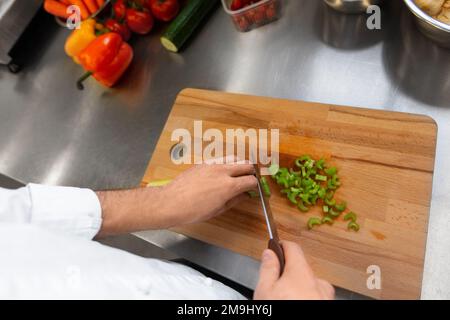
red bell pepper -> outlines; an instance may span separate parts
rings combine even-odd
[[[83,89],[83,81],[92,75],[94,78],[102,84],[108,87],[112,87],[116,83],[126,70],[130,64],[133,58],[133,50],[122,38],[119,34],[111,32],[100,36],[94,40],[78,55],[78,59],[87,72],[84,76],[81,77],[77,83],[77,87],[81,90]]]

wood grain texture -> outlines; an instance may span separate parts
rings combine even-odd
[[[178,128],[193,129],[194,120],[203,120],[203,129],[216,128],[220,130],[241,128],[280,129],[280,165],[293,167],[293,159],[302,154],[310,154],[317,158],[324,157],[339,168],[342,184],[335,198],[347,200],[349,208],[357,213],[361,228],[359,232],[348,231],[345,222],[340,219],[332,226],[324,225],[309,231],[305,225],[310,216],[322,215],[318,206],[306,214],[302,214],[279,193],[279,188],[271,182],[273,193],[270,201],[281,239],[291,240],[301,244],[315,272],[335,285],[376,298],[389,299],[415,299],[420,297],[431,193],[437,130],[436,123],[429,117],[418,115],[250,96],[191,89],[186,89],[179,94],[142,181],[143,186],[151,181],[174,178],[189,166],[177,166],[171,162],[169,152],[175,142],[171,141],[172,131]],[[262,251],[267,245],[268,236],[259,201],[249,200],[222,216],[207,222],[174,229],[182,234],[259,259]],[[368,290],[366,283],[368,276],[367,267],[375,264],[381,268],[382,290]]]

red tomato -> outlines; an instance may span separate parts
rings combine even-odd
[[[154,20],[151,14],[145,9],[141,11],[132,8],[128,8],[126,12],[126,19],[128,27],[134,32],[143,35],[149,33],[152,29],[154,25]]]
[[[268,6],[267,5],[266,11],[266,15],[269,20],[271,20],[275,19],[277,15],[277,11],[275,6],[276,5],[272,4]]]
[[[121,19],[125,18],[127,8],[125,0],[117,0],[113,5],[113,9],[114,15],[117,20],[121,20]]]
[[[241,9],[248,6],[261,1],[262,0],[233,0],[231,4],[230,9],[234,11],[237,10]]]
[[[150,0],[149,2],[149,6],[154,17],[159,20],[167,22],[173,20],[173,18],[175,18],[179,11],[180,7],[178,0]]]
[[[237,18],[236,22],[238,25],[240,30],[242,31],[246,31],[248,30],[250,25],[246,18],[244,16]]]
[[[131,36],[131,32],[129,28],[126,24],[120,23],[117,21],[111,18],[110,18],[105,22],[105,27],[111,31],[117,33],[121,36],[124,41],[128,41]]]
[[[244,1],[242,0],[233,0],[231,4],[230,9],[234,11],[237,10],[238,10],[244,7]]]
[[[263,23],[265,19],[265,13],[262,13],[258,11],[256,11],[254,15],[254,19],[255,23],[259,25]]]
[[[248,22],[251,24],[255,22],[255,12],[254,10],[250,10],[246,12],[245,15],[244,15]]]

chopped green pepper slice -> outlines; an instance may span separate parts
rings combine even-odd
[[[351,221],[350,223],[349,221],[348,228],[350,230],[359,231],[360,227],[359,224],[353,221]]]
[[[329,199],[327,197],[324,201],[326,204],[327,205],[331,207],[335,206],[336,202],[335,199]]]
[[[300,194],[300,197],[303,202],[309,205],[311,205],[311,203],[309,199],[309,195],[307,194]]]
[[[332,180],[328,180],[327,185],[328,189],[335,190],[337,189],[336,185],[332,183]]]
[[[308,207],[304,205],[303,201],[299,200],[297,204],[298,209],[303,212],[308,212],[309,210],[309,208]]]
[[[335,167],[331,167],[329,168],[324,170],[324,171],[327,175],[332,176],[336,174],[337,172],[337,168]]]
[[[328,214],[335,218],[339,217],[341,213],[336,211],[332,208],[330,208],[328,213],[330,213]]]
[[[272,164],[269,168],[268,170],[271,175],[274,176],[278,173],[280,168],[278,164]]]
[[[323,175],[316,174],[315,178],[317,181],[321,181],[326,182],[327,180],[327,176]]]
[[[269,197],[271,196],[271,192],[267,181],[265,177],[261,177],[260,181],[262,189],[262,192],[263,190],[265,196]]]
[[[336,204],[334,207],[337,211],[342,212],[346,209],[347,205],[348,204],[344,201],[339,204]]]
[[[309,155],[305,155],[303,156],[302,156],[295,160],[295,165],[298,167],[303,167],[302,162],[305,162],[312,159],[311,158]]]
[[[336,193],[332,190],[329,190],[327,193],[326,197],[329,201],[330,200],[334,197],[334,193]]]
[[[305,178],[307,179],[303,179],[302,182],[302,186],[306,188],[310,188],[312,187],[314,183],[313,180],[309,179],[311,178]]]
[[[283,185],[286,188],[290,187],[289,186],[289,184],[286,178],[284,177],[280,177],[277,182],[279,185]]]
[[[320,218],[316,217],[312,217],[308,220],[307,224],[309,229],[311,229],[316,225],[320,225],[322,224],[322,220]]]
[[[321,186],[317,185],[308,193],[313,194],[317,194],[320,189],[320,187]]]
[[[322,209],[324,213],[328,213],[329,211],[329,207],[326,205],[325,204],[322,208]]]
[[[251,198],[257,198],[258,196],[258,194],[254,191],[248,191],[247,193],[250,197]]]
[[[316,167],[321,170],[323,170],[325,165],[325,160],[322,158],[316,162]]]
[[[310,159],[306,161],[304,166],[309,169],[313,168],[315,163],[315,161],[311,159]]]
[[[287,197],[293,204],[297,204],[298,203],[296,199],[297,193],[293,192],[288,192]]]
[[[323,224],[326,223],[332,225],[334,222],[333,218],[329,216],[326,216],[322,218],[322,222]]]
[[[351,222],[356,222],[357,218],[356,214],[354,212],[350,212],[348,213],[344,216],[344,220],[346,221],[351,220]]]
[[[321,187],[318,192],[319,193],[317,193],[320,199],[324,199],[326,194],[326,189],[322,187]]]

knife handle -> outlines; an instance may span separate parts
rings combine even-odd
[[[274,251],[279,261],[280,265],[280,277],[282,273],[283,273],[285,265],[285,259],[283,250],[281,246],[278,242],[273,239],[270,239],[268,244],[268,248],[273,251]]]

